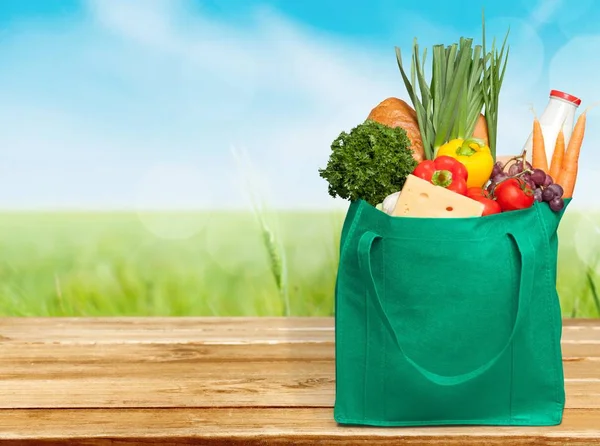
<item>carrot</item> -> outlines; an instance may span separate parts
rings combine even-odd
[[[561,170],[565,151],[565,143],[563,130],[561,129],[558,134],[555,147],[552,158],[550,168],[549,174],[552,179],[556,180]]]
[[[544,141],[540,123],[535,116],[533,127],[532,150],[532,164],[533,168],[537,168],[543,170],[544,172],[548,172],[548,164],[545,149]]]
[[[577,177],[578,169],[578,162],[585,130],[587,109],[579,117],[575,125],[565,153],[561,169],[556,182],[563,188],[563,198],[572,198]]]

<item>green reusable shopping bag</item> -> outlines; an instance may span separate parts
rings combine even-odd
[[[336,391],[334,417],[337,423],[388,426],[447,425],[451,424],[506,425],[555,425],[561,423],[565,400],[561,347],[561,313],[556,287],[557,248],[557,229],[564,210],[555,214],[546,203],[535,203],[532,208],[475,218],[426,218],[392,217],[360,200],[351,203],[342,229],[339,266],[336,284],[335,336],[336,340]]]

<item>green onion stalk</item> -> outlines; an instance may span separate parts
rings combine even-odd
[[[496,158],[497,128],[499,101],[499,95],[506,69],[510,48],[506,46],[507,41],[510,30],[509,28],[504,39],[500,52],[497,51],[495,38],[493,39],[490,54],[486,53],[485,68],[483,79],[483,86],[485,110],[485,117],[488,130],[488,138],[490,150],[495,162]],[[482,11],[483,50],[485,54],[485,17]]]
[[[473,40],[469,38],[461,38],[460,42],[449,46],[437,45],[433,46],[432,75],[429,85],[424,78],[426,49],[421,62],[418,42],[414,40],[411,68],[411,79],[409,80],[402,63],[401,50],[396,48],[397,61],[407,90],[416,112],[426,158],[433,159],[439,147],[450,139],[461,138],[466,139],[471,136],[484,103],[482,83],[481,79],[484,67],[484,62],[481,55],[482,46],[472,47]]]
[[[398,65],[409,96],[415,108],[426,159],[433,159],[439,147],[448,141],[458,138],[466,140],[472,137],[478,119],[484,107],[490,147],[495,159],[498,97],[504,75],[508,53],[504,56],[505,44],[498,55],[494,42],[491,53],[485,53],[485,24],[483,28],[484,38],[483,45],[473,45],[473,39],[462,37],[459,42],[448,46],[434,44],[432,54],[432,75],[429,85],[425,78],[425,64],[427,53],[426,48],[421,55],[416,37],[414,41],[409,78],[403,65],[400,48],[395,48]]]

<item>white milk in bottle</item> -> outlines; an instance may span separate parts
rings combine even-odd
[[[556,90],[551,90],[549,101],[543,113],[539,118],[541,128],[544,139],[544,143],[548,164],[550,164],[554,150],[557,137],[562,125],[565,142],[565,147],[568,143],[574,126],[575,111],[581,103],[581,99],[566,93]],[[523,149],[527,151],[527,160],[531,163],[532,157],[532,132],[530,135]]]

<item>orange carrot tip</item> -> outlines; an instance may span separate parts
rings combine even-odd
[[[563,160],[558,182],[563,188],[563,197],[568,199],[572,197],[577,179],[578,171],[578,161],[585,132],[586,120],[586,111],[590,108],[588,107],[578,118],[573,130],[571,137],[566,149]]]

